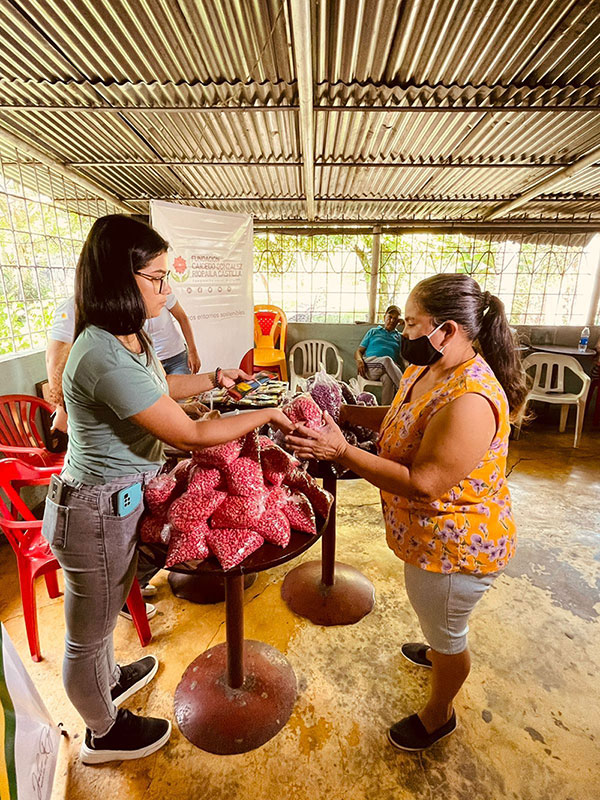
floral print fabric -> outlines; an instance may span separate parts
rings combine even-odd
[[[407,368],[393,403],[383,422],[378,442],[379,455],[411,468],[429,419],[444,406],[465,393],[477,393],[486,397],[493,407],[498,425],[496,435],[483,459],[472,472],[440,498],[432,502],[417,502],[385,491],[381,492],[388,544],[398,557],[410,564],[429,571],[444,573],[459,572],[485,574],[501,571],[515,551],[516,531],[511,508],[511,499],[506,480],[506,461],[510,429],[508,401],[503,390],[486,361],[478,355],[456,368],[446,381],[413,401],[405,401],[410,389],[426,368],[411,366]]]

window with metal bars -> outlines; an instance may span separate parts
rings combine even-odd
[[[538,325],[586,325],[590,299],[600,257],[600,237],[588,239],[580,235],[548,234],[470,236],[432,232],[424,234],[382,234],[376,306],[379,319],[392,302],[403,308],[410,291],[420,280],[439,272],[462,272],[472,275],[483,288],[503,299],[511,324]],[[367,320],[373,237],[369,235],[325,235],[305,236],[264,233],[255,236],[254,277],[255,302],[269,302],[282,307],[292,322],[350,322]]]
[[[0,357],[47,346],[47,334],[56,306],[73,292],[75,265],[87,233],[96,218],[115,211],[105,200],[96,198],[46,165],[34,161],[13,148],[3,146],[0,150]]]

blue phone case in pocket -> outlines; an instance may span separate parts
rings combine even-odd
[[[115,513],[117,516],[124,517],[137,508],[142,499],[142,487],[141,483],[136,483],[115,493],[114,498]]]

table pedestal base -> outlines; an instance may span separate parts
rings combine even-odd
[[[225,601],[225,576],[217,573],[189,574],[170,572],[168,582],[174,595],[179,598],[198,604],[213,604]],[[256,581],[257,573],[244,574],[244,589],[248,588]]]
[[[325,626],[352,624],[357,622],[372,610],[375,600],[375,592],[373,584],[360,572],[352,566],[336,561],[333,585],[325,585],[322,580],[322,561],[312,561],[303,563],[289,572],[284,580],[281,590],[282,599],[294,613],[309,619],[313,623]]]
[[[250,751],[266,743],[285,725],[291,714],[297,697],[297,684],[293,669],[281,652],[267,644],[252,640],[244,640],[244,678],[241,687],[236,689],[229,686],[227,676],[227,644],[218,645],[201,654],[187,668],[175,692],[174,707],[176,720],[183,735],[197,747],[214,754],[236,754]]]

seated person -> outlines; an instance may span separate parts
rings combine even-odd
[[[360,376],[370,379],[382,381],[382,405],[391,405],[399,385],[405,365],[400,354],[401,332],[404,327],[404,322],[401,318],[401,310],[397,305],[392,305],[387,308],[384,318],[384,324],[370,329],[363,338],[354,356],[357,364],[357,371]],[[400,330],[397,329],[400,324]]]

